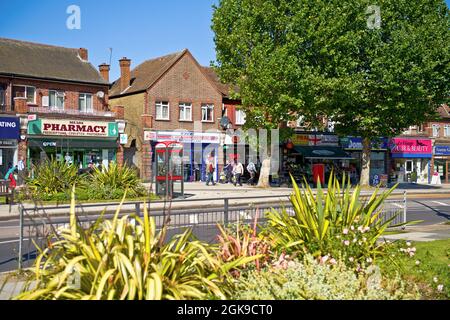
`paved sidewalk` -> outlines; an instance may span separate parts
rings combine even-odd
[[[392,235],[383,236],[384,239],[393,241],[398,240],[405,240],[423,242],[427,242],[437,240],[442,240],[450,238],[450,225],[442,224],[437,225],[419,226],[412,226],[406,227],[406,232]]]
[[[245,185],[236,187],[231,184],[219,184],[207,186],[203,183],[198,182],[184,184],[186,199],[195,201],[173,201],[170,208],[180,210],[188,208],[195,209],[214,206],[219,207],[224,205],[224,198],[261,197],[272,197],[268,199],[251,199],[252,203],[257,204],[278,202],[287,200],[287,196],[292,193],[292,189],[284,187],[276,187],[265,189]],[[398,189],[393,192],[393,198],[402,198],[405,190],[409,196],[407,197],[434,194],[443,196],[448,194],[450,199],[450,185],[431,186],[427,185],[407,184],[402,184]],[[11,206],[0,203],[0,221],[19,219],[19,211],[17,205]],[[99,206],[92,208],[88,207],[93,204],[84,204],[83,213],[87,214],[98,213],[104,209],[108,212],[114,212],[117,207],[118,202],[95,204]],[[54,215],[68,215],[68,208],[61,209],[52,209],[51,212],[47,211],[46,213]],[[239,200],[235,199],[230,201],[229,205],[249,205],[248,199]],[[152,210],[162,210],[169,204],[159,203],[151,203]],[[132,212],[134,209],[134,204],[123,206],[123,212]],[[372,194],[373,190],[362,190],[362,195],[368,195]],[[33,208],[34,204],[25,204],[25,208]],[[54,207],[55,205],[48,205],[43,208]],[[151,184],[144,184],[149,188]]]

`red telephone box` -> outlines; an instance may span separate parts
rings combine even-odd
[[[313,177],[313,181],[317,186],[317,182],[320,181],[320,183],[323,187],[325,179],[325,165],[323,164],[314,164],[312,165]]]
[[[183,155],[183,145],[176,142],[160,142],[155,147],[155,170],[156,190],[156,194],[168,198],[172,198],[178,192],[182,197],[184,194],[183,165],[182,161]],[[180,185],[179,193],[175,188],[177,181]]]

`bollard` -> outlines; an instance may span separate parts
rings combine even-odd
[[[135,212],[137,216],[140,216],[141,212],[140,214],[140,203],[135,203]]]
[[[403,223],[406,223],[407,206],[407,192],[405,189],[404,193],[403,206]],[[404,230],[406,229],[406,225],[405,225],[401,228]]]
[[[224,198],[224,222],[225,226],[228,225],[229,221],[228,211],[229,209],[229,200],[228,198]]]
[[[23,218],[24,211],[22,205],[19,205],[19,237],[18,262],[18,268],[20,272],[22,270],[22,266],[23,248],[23,224],[24,216]]]

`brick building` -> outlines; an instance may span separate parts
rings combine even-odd
[[[122,150],[118,142],[119,127],[123,128],[123,122],[120,118],[121,107],[110,109],[108,99],[109,83],[88,60],[88,52],[85,48],[74,49],[0,38],[0,110],[2,118],[18,120],[17,132],[6,134],[6,130],[2,130],[0,146],[3,150],[0,155],[0,170],[2,174],[6,163],[17,163],[20,158],[24,159],[30,169],[31,164],[47,158],[53,158],[67,161],[84,167],[90,162],[108,165],[111,160],[122,163]],[[110,66],[103,65],[100,67],[104,76]]]
[[[215,159],[217,179],[223,159],[224,128],[220,123],[226,113],[234,115],[237,111],[227,99],[228,93],[228,87],[220,84],[212,69],[201,66],[187,49],[182,51],[146,61],[131,70],[131,60],[126,58],[120,60],[121,77],[113,83],[110,92],[110,102],[113,106],[117,105],[124,106],[124,116],[127,122],[128,142],[125,146],[124,161],[139,168],[142,178],[150,180],[154,155],[152,151],[158,142],[169,141],[183,142],[185,151],[184,180],[189,181],[203,180],[205,173],[205,159],[211,156]],[[228,112],[225,101],[230,105]]]

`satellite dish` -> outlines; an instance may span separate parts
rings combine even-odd
[[[231,123],[230,119],[226,116],[225,116],[220,119],[220,125],[223,129],[227,129]]]
[[[106,94],[102,91],[98,91],[100,92],[96,92],[98,93],[96,94],[98,98],[103,99],[105,95]]]

